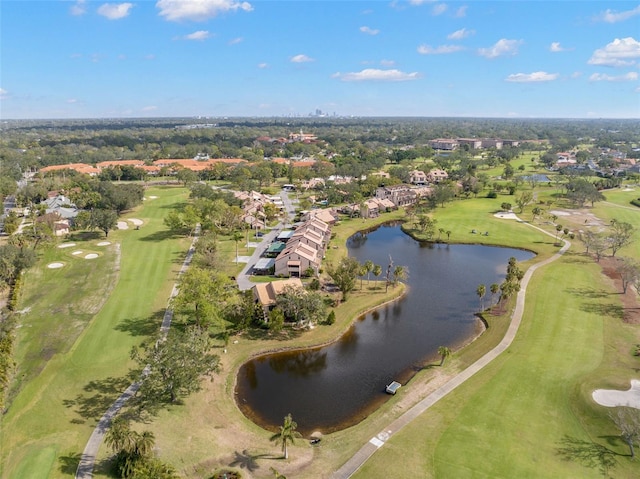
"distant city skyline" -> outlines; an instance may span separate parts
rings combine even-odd
[[[337,1],[149,0],[122,2],[80,0],[2,1],[0,8],[2,54],[0,58],[0,119],[187,117],[298,117],[311,116],[555,118],[640,118],[640,2],[621,1],[501,1],[365,0]]]

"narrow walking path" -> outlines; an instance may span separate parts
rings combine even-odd
[[[521,323],[525,305],[526,288],[534,272],[538,269],[560,258],[571,246],[570,242],[563,240],[564,244],[558,253],[547,259],[530,267],[525,274],[521,283],[521,288],[516,299],[516,304],[509,327],[504,337],[498,345],[474,363],[427,396],[410,409],[395,420],[384,430],[379,433],[354,454],[343,466],[333,473],[332,479],[348,479],[394,434],[401,430],[402,428],[483,368],[501,354],[512,344]],[[536,226],[517,220],[523,223],[555,238],[554,235]]]
[[[124,405],[138,390],[140,386],[140,382],[136,381],[127,388],[100,419],[97,425],[94,429],[83,451],[75,476],[76,479],[88,479],[93,477],[93,471],[97,454],[112,420],[118,412]],[[184,261],[178,274],[178,279],[188,268],[192,260],[195,250],[195,246],[200,233],[200,225],[196,225],[193,239]],[[167,335],[170,327],[173,315],[173,310],[169,307],[166,308],[161,326],[160,332],[163,337]],[[168,305],[178,293],[177,283],[175,283],[169,298]]]

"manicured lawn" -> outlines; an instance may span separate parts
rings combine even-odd
[[[162,221],[169,209],[186,198],[186,190],[179,188],[151,188],[144,193],[149,198],[141,207],[125,216],[140,219],[145,223],[139,230],[131,229],[112,232],[107,239],[112,245],[100,247],[96,245],[103,237],[86,240],[74,240],[76,247],[50,250],[27,275],[25,289],[18,308],[32,308],[22,316],[17,334],[18,373],[25,379],[3,419],[1,457],[2,477],[67,477],[74,472],[77,460],[97,420],[131,381],[125,377],[130,365],[129,354],[131,347],[157,331],[176,274],[188,245],[188,240],[168,236]],[[90,260],[70,254],[76,250],[100,253],[98,259]],[[65,267],[53,270],[45,267],[51,261],[64,261]],[[117,243],[120,250],[119,271],[113,267],[118,262]]]
[[[582,255],[583,248],[578,244],[563,259],[537,272],[527,290],[527,305],[521,328],[513,344],[504,354],[393,437],[356,474],[355,478],[374,478],[393,477],[400,463],[405,477],[470,477],[511,478],[604,477],[631,478],[640,476],[640,464],[629,460],[628,451],[608,416],[608,409],[597,405],[591,400],[591,392],[598,387],[628,389],[630,379],[636,378],[640,361],[629,352],[638,339],[638,325],[626,324],[621,319],[618,293],[602,274],[599,265]],[[640,216],[637,212],[597,203],[596,214],[603,219],[614,217],[640,227]],[[608,449],[616,464],[604,474],[597,450]],[[604,192],[609,200],[624,204],[626,199],[620,192]],[[457,368],[473,346],[449,363],[449,368]],[[622,251],[638,258],[637,247],[630,246]]]

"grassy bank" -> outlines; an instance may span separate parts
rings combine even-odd
[[[573,477],[603,477],[632,478],[640,475],[640,464],[629,460],[628,450],[608,416],[609,410],[594,403],[590,394],[597,388],[627,389],[640,364],[629,350],[640,338],[638,325],[623,323],[619,293],[602,273],[599,265],[583,255],[581,245],[575,245],[565,257],[537,272],[527,290],[527,305],[521,328],[512,346],[500,357],[397,434],[367,462],[355,477],[360,478],[394,477],[398,464],[403,464],[403,472],[410,477],[521,477],[542,478]],[[617,218],[640,227],[638,211],[598,203],[594,212],[603,219]],[[473,358],[467,358],[482,339],[457,355],[447,368],[457,370]],[[632,193],[615,191],[604,193],[613,202],[623,206]],[[621,255],[638,257],[638,242],[622,250]],[[608,465],[604,458],[610,458],[614,465]]]

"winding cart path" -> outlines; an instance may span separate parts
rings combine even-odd
[[[521,289],[517,295],[515,308],[511,318],[510,325],[504,337],[498,345],[474,363],[427,396],[410,409],[395,420],[385,429],[372,438],[341,467],[332,474],[332,479],[348,479],[393,435],[479,371],[501,354],[512,344],[521,323],[525,305],[526,288],[534,272],[538,269],[560,258],[571,246],[570,242],[563,240],[564,244],[558,253],[547,259],[530,267],[525,274],[521,283]],[[525,224],[555,238],[554,235],[536,226],[526,223]]]
[[[93,471],[97,454],[112,420],[118,412],[131,397],[135,395],[140,386],[140,382],[136,381],[129,386],[103,415],[94,429],[83,451],[75,476],[76,479],[89,479],[93,477]],[[192,260],[195,250],[195,245],[198,239],[200,232],[200,225],[196,225],[193,239],[184,261],[178,274],[178,279],[187,270]],[[168,305],[164,315],[160,330],[162,336],[166,336],[169,330],[173,316],[173,311]],[[173,287],[168,303],[178,294],[177,281]]]

